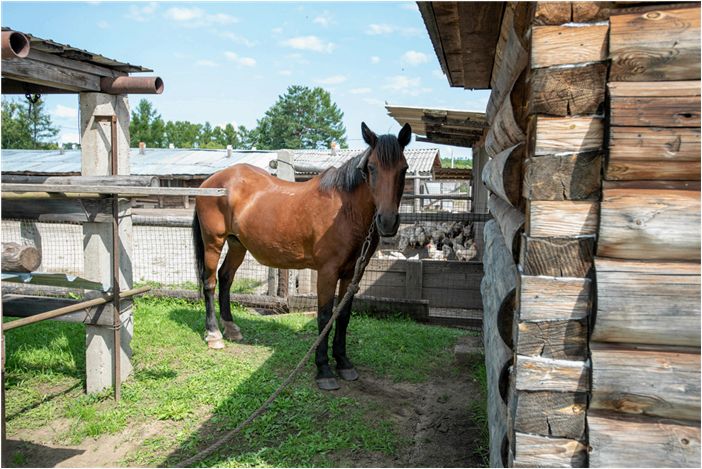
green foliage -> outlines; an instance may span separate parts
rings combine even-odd
[[[159,148],[164,147],[165,139],[165,125],[163,120],[149,101],[145,99],[139,101],[135,110],[132,110],[130,124],[130,145],[137,148],[140,142],[144,142],[148,148]]]
[[[284,95],[279,96],[276,102],[258,122],[255,138],[256,147],[260,149],[314,149],[329,148],[332,142],[336,142],[342,146],[346,146],[345,129],[342,121],[343,113],[331,99],[330,94],[326,91],[319,87],[312,88],[295,85],[289,87]]]
[[[454,159],[454,168],[467,169],[472,169],[472,159],[465,159],[461,158],[459,159]],[[451,168],[451,158],[441,158],[441,163],[442,167],[447,168]]]
[[[2,148],[29,149],[48,149],[59,148],[56,144],[50,141],[58,135],[59,129],[53,126],[50,116],[44,107],[45,103],[41,99],[32,105],[27,101],[19,101],[2,99]]]

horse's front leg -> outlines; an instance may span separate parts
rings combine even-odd
[[[357,380],[359,376],[352,363],[348,358],[346,354],[346,338],[347,330],[351,315],[353,295],[341,311],[336,321],[335,332],[333,342],[333,349],[332,354],[336,361],[336,368],[339,375],[342,379],[350,381]],[[343,278],[340,280],[339,293],[339,303],[341,302],[351,282],[351,278]]]
[[[327,324],[332,316],[335,292],[338,279],[338,274],[335,272],[320,270],[317,283],[318,307],[318,330],[320,334]],[[329,365],[328,354],[328,332],[323,338],[316,350],[315,362],[317,367],[317,372],[316,381],[320,389],[325,390],[336,390],[340,387],[332,370]]]

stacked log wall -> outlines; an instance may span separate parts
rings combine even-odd
[[[609,37],[611,66],[607,87],[609,106],[608,154],[605,163],[595,268],[597,280],[597,310],[591,338],[592,394],[588,418],[591,467],[631,466],[700,467],[700,45],[700,4],[648,6],[611,12]]]

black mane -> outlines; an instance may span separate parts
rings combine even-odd
[[[322,191],[329,191],[333,189],[346,192],[351,192],[365,180],[362,170],[357,166],[367,153],[371,152],[373,148],[369,147],[364,151],[350,159],[338,168],[334,167],[329,168],[321,173],[319,186]],[[393,167],[400,159],[402,155],[402,150],[397,139],[394,135],[383,135],[378,137],[377,143],[375,148],[377,157],[380,163],[384,167]]]

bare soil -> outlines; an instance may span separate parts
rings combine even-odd
[[[391,421],[406,443],[401,454],[389,455],[379,452],[371,453],[341,452],[329,455],[336,467],[478,467],[483,464],[476,451],[480,444],[479,431],[470,414],[469,402],[478,397],[479,389],[467,371],[457,376],[434,377],[431,381],[417,384],[397,383],[373,376],[365,370],[360,369],[361,378],[354,382],[343,382],[338,394],[373,403],[374,413],[369,419]],[[65,431],[66,424],[56,420],[52,426],[28,431],[9,440],[3,448],[5,467],[112,467],[125,466],[124,461],[136,452],[145,439],[158,435],[172,434],[180,430],[173,422],[155,421],[143,425],[131,426],[119,434],[105,436],[95,439],[87,439],[79,446],[63,446],[52,444],[60,432]],[[17,452],[23,454],[20,460],[13,457]]]

